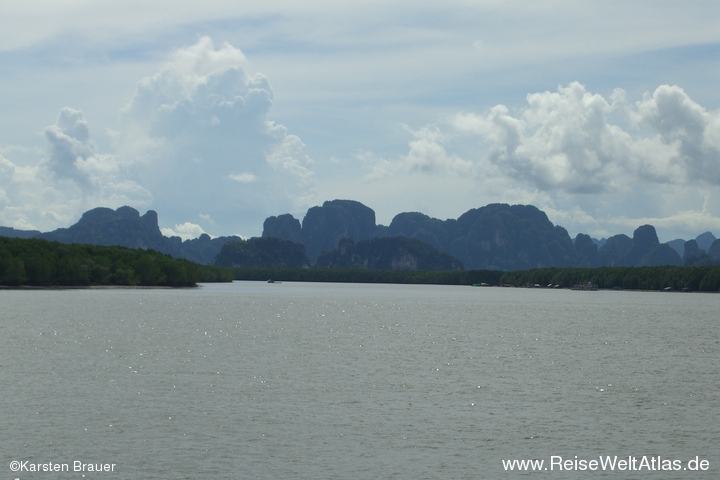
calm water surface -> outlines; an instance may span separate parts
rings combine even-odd
[[[236,282],[193,289],[121,289],[0,291],[0,460],[0,478],[40,479],[83,478],[72,462],[116,464],[112,473],[85,472],[85,478],[130,479],[478,479],[540,477],[551,478],[720,478],[720,295],[640,292],[604,292],[427,286]],[[708,460],[708,471],[559,471],[550,458],[576,461],[612,456],[673,460]],[[502,460],[544,459],[545,473],[504,472]],[[70,473],[10,471],[10,462],[69,464]]]

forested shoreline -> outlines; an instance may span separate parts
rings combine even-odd
[[[176,287],[191,286],[207,282],[228,282],[234,280],[366,283],[510,286],[514,287],[533,286],[564,288],[590,283],[602,289],[645,290],[662,290],[720,292],[720,266],[601,267],[597,268],[547,268],[517,271],[483,270],[428,270],[406,271],[359,268],[255,268],[245,267],[229,268],[201,265],[152,250],[134,249],[125,247],[78,244],[65,244],[39,239],[24,239],[0,237],[0,285],[12,287],[26,286],[37,287],[87,286],[104,285],[131,286],[167,286]]]
[[[254,280],[361,283],[379,283],[496,286],[516,287],[537,286],[555,288],[571,288],[576,285],[584,285],[591,283],[601,289],[646,290],[664,290],[716,292],[720,291],[720,266],[689,267],[669,266],[659,267],[611,267],[589,268],[549,268],[507,272],[494,270],[440,271],[397,271],[362,269],[284,268],[233,268],[235,280]]]
[[[477,270],[473,271],[455,270],[418,270],[414,271],[382,270],[363,268],[257,268],[237,267],[233,269],[235,280],[259,280],[311,282],[368,283],[425,284],[452,285],[470,285],[484,283],[497,285],[501,277],[505,272],[494,270]]]
[[[153,250],[134,249],[125,247],[78,244],[65,244],[39,239],[24,239],[0,237],[0,285],[12,287],[27,286],[38,287],[91,286],[107,285],[128,286],[158,286],[181,287],[195,286],[201,282],[219,282],[232,281],[232,271],[221,267],[199,265],[187,260],[177,259]]]
[[[536,285],[566,288],[591,283],[599,289],[648,290],[659,290],[715,292],[720,291],[720,265],[712,266],[667,266],[645,267],[610,267],[588,268],[549,268],[509,272],[505,272],[501,278],[502,284],[517,286],[532,286]]]

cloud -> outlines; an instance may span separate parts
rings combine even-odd
[[[623,162],[627,155],[623,146],[629,139],[628,134],[608,121],[616,106],[598,95],[587,92],[582,85],[574,83],[566,87],[560,87],[557,92],[545,92],[528,95],[526,107],[515,116],[503,105],[495,106],[484,116],[471,113],[458,115],[454,120],[454,126],[460,132],[478,136],[487,150],[487,158],[506,174],[543,190],[561,190],[574,193],[596,193],[613,188],[617,171],[617,164]]]
[[[43,177],[45,173],[38,166],[20,166],[4,156],[0,155],[0,203],[0,225],[14,226],[23,229],[36,229],[37,216],[32,215],[34,208],[29,208],[28,205],[37,206],[37,200],[33,202],[33,198],[42,197],[47,200],[43,186]]]
[[[45,138],[49,146],[49,155],[45,165],[59,178],[73,179],[77,184],[84,188],[91,188],[93,182],[89,170],[98,165],[95,155],[95,147],[90,141],[88,124],[80,111],[69,108],[62,108],[55,124],[48,126],[44,131]]]
[[[258,120],[272,103],[272,90],[266,78],[260,74],[250,77],[242,66],[247,62],[241,51],[227,44],[216,50],[210,37],[202,37],[195,45],[177,50],[170,55],[168,60],[157,73],[140,81],[133,99],[123,110],[130,123],[148,128],[152,136],[171,139],[183,133],[213,133],[218,131],[217,126],[228,127],[230,122]]]
[[[23,162],[0,156],[0,224],[18,228],[48,230],[74,223],[84,211],[99,206],[118,207],[124,205],[134,205],[139,208],[149,205],[152,200],[152,194],[123,172],[125,166],[115,155],[99,153],[91,138],[89,124],[81,111],[66,107],[60,110],[56,122],[42,130],[46,144],[46,154],[41,151],[40,157]]]
[[[370,173],[366,175],[365,179],[371,181],[394,176],[404,176],[410,174],[441,176],[473,176],[475,167],[473,163],[458,156],[447,152],[444,145],[448,140],[445,135],[436,127],[428,126],[415,131],[405,126],[406,131],[414,137],[408,144],[408,153],[400,157],[392,159],[379,158],[366,152],[357,155],[358,159],[369,165]]]
[[[162,234],[168,237],[176,236],[181,238],[182,240],[186,240],[198,237],[205,233],[206,233],[201,226],[190,222],[183,222],[185,223],[175,225],[174,228],[162,228],[161,231]]]
[[[495,106],[485,116],[472,113],[458,114],[453,121],[454,128],[461,133],[477,136],[487,149],[487,158],[507,175],[542,190],[587,194],[615,191],[633,182],[644,182],[672,184],[699,181],[720,184],[719,143],[720,113],[710,114],[692,100],[678,87],[662,86],[632,107],[624,103],[625,93],[618,89],[609,100],[587,91],[583,85],[575,82],[554,92],[533,93],[527,96],[527,105],[515,115],[504,105]],[[623,119],[630,119],[629,125],[623,126]]]
[[[251,183],[257,181],[257,177],[253,174],[248,172],[242,173],[233,173],[229,175],[229,178],[234,181],[240,183]]]
[[[430,124],[414,130],[406,128],[411,137],[405,154],[390,159],[365,150],[355,157],[370,171],[365,177],[366,184],[381,189],[394,188],[395,197],[386,193],[374,194],[390,204],[406,203],[399,196],[424,197],[426,214],[446,210],[461,197],[471,206],[494,202],[531,203],[548,212],[551,219],[572,231],[604,236],[618,233],[611,228],[629,228],[629,233],[648,219],[658,219],[657,226],[674,236],[703,222],[716,226],[719,212],[708,201],[719,182],[720,168],[720,113],[707,111],[677,86],[661,86],[635,103],[628,102],[626,92],[618,88],[607,97],[591,92],[580,83],[575,82],[552,91],[528,94],[524,105],[516,109],[497,104],[483,113],[463,112],[451,116],[443,123]]]
[[[198,216],[202,221],[210,225],[214,225],[215,224],[214,219],[209,215],[200,213]]]
[[[102,153],[92,138],[90,124],[81,110],[67,107],[61,109],[55,122],[42,130],[47,153],[29,167],[3,155],[0,185],[1,223],[7,225],[21,225],[48,230],[73,223],[85,210],[99,206],[117,207],[125,204],[139,209],[152,208],[161,213],[161,221],[182,226],[201,215],[215,220],[220,234],[241,231],[255,234],[267,216],[289,211],[299,214],[315,203],[313,161],[305,152],[305,145],[298,136],[290,134],[286,127],[268,118],[274,99],[273,89],[264,74],[248,74],[245,55],[238,49],[226,43],[217,48],[209,37],[202,37],[194,44],[171,53],[155,74],[139,80],[134,97],[120,110],[121,123],[111,134],[113,153]],[[189,227],[182,234],[194,232]]]
[[[673,173],[675,181],[686,183],[699,182],[720,185],[720,112],[709,113],[703,107],[696,103],[679,86],[661,85],[652,95],[646,94],[642,101],[638,102],[632,116],[639,127],[649,129],[658,135],[651,140],[663,148],[665,156],[661,157],[667,166],[667,171]]]
[[[138,10],[118,5],[100,16],[82,17],[80,10],[54,7],[40,17],[31,15],[35,29],[9,15],[0,22],[9,28],[0,42],[5,68],[3,90],[14,94],[4,127],[10,141],[25,145],[40,138],[44,144],[19,151],[0,145],[0,224],[66,227],[86,209],[101,205],[156,209],[169,228],[196,222],[216,234],[259,234],[264,217],[289,212],[301,216],[308,207],[330,198],[357,198],[388,217],[410,208],[448,219],[489,202],[535,203],[571,229],[606,229],[613,218],[678,218],[688,212],[703,211],[699,219],[718,217],[715,207],[699,208],[720,182],[720,115],[697,102],[678,86],[663,85],[641,97],[635,93],[672,79],[710,108],[712,82],[690,73],[711,64],[718,34],[707,9],[629,7],[620,17],[613,8],[520,7],[498,2],[456,2],[413,14],[406,5],[383,6],[384,16],[358,2],[310,10],[296,5],[255,2],[230,9],[214,0],[207,4],[168,9],[154,4]],[[613,78],[624,78],[629,93],[606,86],[609,70]],[[577,81],[543,92],[546,85],[575,78],[593,82],[592,90]],[[26,74],[52,80],[29,88],[22,81]],[[681,25],[680,29],[634,28],[640,22],[644,25]],[[195,36],[197,31],[207,31],[232,43]],[[114,131],[109,142],[102,136],[109,125]],[[250,61],[256,61],[266,75],[255,70]],[[249,58],[235,44],[254,53]]]
[[[266,216],[291,209],[307,208],[309,199],[313,197],[312,159],[304,153],[305,146],[299,138],[288,133],[287,128],[268,118],[274,99],[273,89],[265,75],[247,73],[245,55],[238,49],[226,43],[217,49],[210,38],[202,37],[193,45],[175,51],[157,73],[140,81],[133,99],[123,110],[123,128],[116,138],[116,146],[123,156],[140,159],[142,178],[155,197],[154,207],[175,222],[202,212],[210,215],[222,225],[233,223],[236,228],[256,230]]]
[[[81,111],[66,107],[60,110],[56,123],[45,128],[44,133],[48,148],[48,155],[38,167],[55,177],[55,188],[62,188],[63,180],[68,180],[81,189],[76,193],[92,200],[116,205],[121,202],[143,205],[152,199],[152,195],[139,184],[130,178],[122,171],[130,165],[124,163],[115,155],[97,153],[95,144],[90,137],[89,125]],[[48,183],[52,183],[44,175]],[[73,188],[66,185],[65,188]]]

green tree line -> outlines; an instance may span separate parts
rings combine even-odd
[[[646,267],[611,267],[589,268],[552,268],[505,272],[500,279],[502,283],[516,286],[533,285],[538,284],[542,286],[555,285],[566,288],[591,282],[601,289],[610,289],[617,288],[633,290],[661,290],[666,289],[711,292],[718,292],[720,288],[720,266],[668,266]]]
[[[365,269],[319,268],[228,268],[200,265],[151,250],[77,244],[64,244],[37,239],[25,239],[0,237],[0,286],[82,286],[93,285],[190,286],[202,282],[241,280],[311,281],[324,282],[466,285],[480,284],[522,286],[527,285],[557,286],[565,288],[590,282],[602,289],[617,288],[639,290],[659,290],[666,289],[714,292],[720,291],[720,266],[601,267],[597,268],[550,268],[505,272],[497,270],[472,270],[462,271],[440,270],[418,271],[400,271]]]
[[[538,284],[544,287],[550,285],[568,289],[574,285],[584,285],[590,282],[602,289],[621,288],[631,290],[662,290],[668,287],[679,291],[683,290],[713,292],[720,292],[720,266],[685,267],[679,266],[662,266],[658,267],[611,267],[589,268],[552,268],[505,272],[497,270],[437,271],[397,271],[361,269],[307,268],[233,268],[235,280],[333,282],[461,285],[494,285],[521,286]]]
[[[76,244],[64,244],[38,239],[24,239],[0,237],[0,285],[11,286],[87,286],[91,285],[162,286],[193,286],[200,282],[232,281],[232,274],[230,270],[213,266],[202,266],[186,260],[176,259],[152,250],[140,250],[123,247]]]
[[[454,270],[425,270],[411,271],[381,270],[360,268],[253,268],[238,267],[233,269],[235,280],[260,280],[356,283],[383,283],[416,284],[467,285],[484,283],[493,284],[498,284],[503,272],[495,270],[460,271]]]

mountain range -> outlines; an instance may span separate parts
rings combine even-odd
[[[547,267],[651,266],[664,265],[701,265],[720,262],[720,243],[709,231],[689,241],[675,240],[672,245],[660,243],[654,227],[650,225],[639,226],[631,238],[623,234],[600,240],[593,239],[585,234],[578,234],[573,240],[563,227],[552,224],[545,213],[531,205],[492,204],[467,211],[456,219],[440,220],[418,212],[407,212],[396,215],[388,226],[376,225],[374,211],[360,202],[349,200],[333,200],[309,209],[301,222],[290,214],[268,217],[264,223],[262,236],[284,239],[303,244],[312,263],[317,261],[323,253],[337,248],[341,240],[347,238],[357,241],[387,237],[405,237],[419,240],[460,261],[466,269],[518,270]]]
[[[166,237],[161,233],[158,223],[158,214],[151,209],[141,216],[137,210],[131,207],[124,206],[115,210],[103,207],[99,207],[85,212],[77,223],[67,228],[61,228],[48,232],[18,230],[7,227],[0,227],[0,236],[24,238],[38,238],[70,244],[74,243],[125,247],[143,249],[151,249],[179,258],[185,258],[201,264],[212,264],[223,245],[229,241],[241,241],[240,237],[224,237],[212,238],[206,233],[195,239],[183,241],[180,237]]]
[[[115,209],[101,207],[85,212],[76,224],[49,232],[29,231],[0,226],[0,236],[38,238],[67,243],[81,243],[150,249],[203,264],[222,263],[241,266],[252,256],[252,266],[287,265],[285,249],[293,265],[303,266],[396,269],[458,269],[519,270],[548,267],[648,266],[665,265],[704,265],[720,263],[720,242],[710,231],[688,241],[680,239],[660,244],[654,226],[644,224],[636,229],[632,237],[622,234],[599,240],[580,233],[573,240],[562,226],[552,224],[545,213],[531,205],[492,204],[468,211],[456,219],[439,220],[418,212],[406,212],[396,215],[388,226],[376,224],[375,211],[359,202],[350,200],[333,200],[309,209],[301,222],[289,214],[269,217],[264,221],[262,237],[250,243],[236,236],[211,238],[207,233],[190,240],[164,236],[159,229],[157,213],[151,210],[141,216],[137,210],[126,206]],[[271,242],[266,239],[279,239],[285,242]]]

